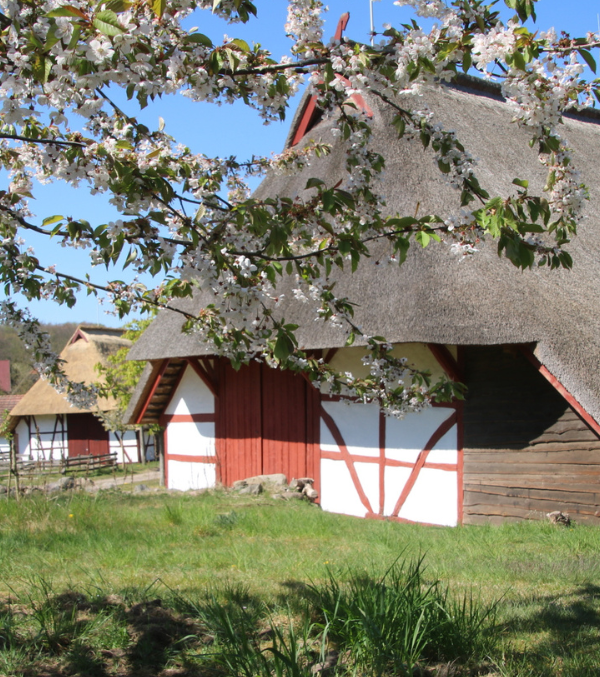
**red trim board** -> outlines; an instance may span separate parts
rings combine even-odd
[[[564,398],[577,414],[590,428],[594,433],[600,437],[600,425],[585,409],[578,401],[543,364],[538,359],[528,347],[521,346],[520,349],[522,353],[539,372]]]
[[[203,414],[182,414],[162,415],[160,418],[161,425],[165,425],[171,423],[182,423],[186,422],[203,423],[216,422],[216,415],[213,413]]]
[[[157,375],[154,383],[146,399],[142,408],[141,412],[136,419],[137,424],[141,423],[142,420],[153,397],[168,366],[170,361],[167,358],[162,364],[158,374]]]
[[[183,462],[216,464],[216,455],[206,456],[190,456],[179,454],[173,454],[171,455],[167,455],[165,459],[166,462],[171,461]]]
[[[356,490],[360,500],[367,512],[373,512],[370,502],[363,489],[351,456],[346,446],[345,442],[337,425],[333,419],[325,409],[321,406],[321,416],[329,429],[341,453],[342,458],[346,463]]]
[[[434,447],[442,438],[457,422],[458,417],[456,412],[455,412],[441,424],[433,434],[427,443],[425,447],[420,453],[418,458],[392,512],[392,516],[397,517],[407,499],[409,494],[417,480],[421,470],[424,466],[430,452]]]
[[[453,381],[460,382],[464,382],[464,376],[459,366],[458,362],[454,357],[446,345],[429,343],[428,342],[427,346],[437,361],[445,372]]]

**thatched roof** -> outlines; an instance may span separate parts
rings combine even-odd
[[[576,163],[591,194],[585,218],[570,248],[575,264],[573,271],[538,269],[521,271],[497,255],[493,240],[480,244],[478,253],[468,261],[451,253],[447,244],[431,245],[423,251],[414,244],[403,266],[376,266],[378,251],[353,274],[338,274],[337,293],[357,302],[356,321],[367,333],[385,336],[390,341],[474,345],[537,343],[536,356],[599,422],[600,418],[600,324],[596,307],[600,294],[600,216],[600,166],[597,155],[600,144],[599,116],[593,111],[565,119],[565,134],[575,152]],[[480,183],[492,194],[508,195],[514,191],[513,178],[529,178],[532,190],[541,190],[544,174],[535,150],[528,149],[526,133],[511,122],[511,112],[492,84],[462,77],[460,83],[428,94],[424,98],[444,126],[455,130],[468,151],[477,159]],[[459,209],[459,193],[447,185],[436,167],[432,152],[423,150],[418,141],[398,140],[390,123],[392,113],[370,98],[367,102],[374,112],[375,146],[386,158],[386,171],[381,191],[386,197],[390,213],[414,214],[418,206],[420,214],[432,213],[447,214]],[[130,359],[148,360],[210,353],[211,347],[200,345],[194,335],[180,335],[182,317],[163,311],[131,350]],[[296,177],[270,176],[260,186],[255,196],[301,194],[309,176],[320,176],[332,185],[344,177],[344,145],[334,141],[334,151]],[[311,309],[295,301],[289,292],[279,312],[288,320],[301,325],[298,337],[303,348],[343,347],[346,335],[334,328],[314,321]],[[331,142],[331,122],[322,120],[306,137]],[[205,295],[180,303],[187,311],[196,312],[211,300]],[[283,281],[282,292],[291,287]]]
[[[80,325],[60,354],[60,358],[64,360],[63,369],[71,381],[88,384],[101,381],[95,367],[98,363],[106,364],[109,356],[117,352],[120,348],[131,346],[131,341],[122,338],[123,331],[119,329]],[[39,379],[29,390],[11,412],[11,416],[70,414],[94,412],[98,409],[80,409],[70,405],[64,396],[60,394],[46,381]],[[106,411],[116,408],[116,402],[111,398],[99,400],[98,410]]]

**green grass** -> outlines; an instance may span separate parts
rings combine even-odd
[[[412,661],[432,667],[454,662],[461,675],[492,674],[510,677],[557,675],[577,677],[600,674],[600,532],[590,527],[559,528],[542,522],[447,529],[362,520],[324,513],[315,506],[213,492],[191,497],[183,494],[134,494],[103,492],[0,501],[0,675],[204,675],[245,674],[242,661],[249,661],[246,672],[301,675],[332,648],[340,653],[337,674],[400,675]],[[247,653],[237,657],[241,645],[227,640],[227,622],[245,638]]]

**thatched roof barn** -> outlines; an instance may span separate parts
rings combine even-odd
[[[123,330],[85,325],[80,325],[60,354],[65,373],[71,381],[89,385],[101,381],[95,365],[107,363],[107,358],[115,353],[121,348],[131,346],[131,341],[122,338]],[[47,381],[40,379],[31,388],[11,412],[12,417],[31,415],[45,415],[83,413],[91,413],[97,409],[80,409],[71,405],[64,396],[57,392]],[[98,401],[98,410],[108,411],[117,407],[114,398],[109,398]]]
[[[91,409],[78,408],[73,406],[46,381],[39,379],[11,410],[11,426],[15,431],[17,449],[20,456],[36,460],[62,459],[68,456],[95,455],[104,455],[114,451],[122,461],[138,461],[138,442],[134,431],[126,435],[107,432],[95,414],[99,412],[109,412],[117,408],[116,400],[112,397],[99,399],[97,405]],[[108,358],[122,348],[129,348],[132,342],[122,337],[123,330],[91,325],[80,325],[60,354],[65,373],[71,381],[88,385],[102,381],[95,367],[99,364],[106,365]]]
[[[499,257],[493,240],[479,243],[477,253],[469,260],[452,254],[447,244],[431,245],[423,250],[414,245],[402,267],[377,265],[383,248],[361,263],[356,274],[337,273],[337,293],[358,303],[355,317],[366,333],[382,335],[394,344],[436,346],[438,361],[451,376],[462,379],[470,389],[456,431],[459,512],[456,521],[467,520],[526,517],[555,507],[566,508],[586,519],[595,519],[597,497],[590,476],[600,480],[600,323],[595,306],[600,294],[600,216],[600,165],[595,154],[600,142],[600,117],[593,110],[565,118],[565,135],[574,149],[577,166],[590,193],[586,216],[570,248],[575,263],[572,271],[537,268],[523,272]],[[444,127],[453,129],[476,161],[480,184],[492,194],[509,195],[514,191],[513,178],[529,178],[531,189],[540,191],[545,177],[534,150],[528,150],[526,133],[511,122],[512,115],[494,85],[463,76],[458,83],[427,94],[426,102]],[[178,386],[181,371],[194,355],[203,359],[193,362],[199,378],[216,390],[233,377],[217,373],[218,361],[207,361],[211,347],[199,344],[193,334],[180,336],[182,317],[163,311],[131,350],[129,358],[150,361],[129,409],[130,420],[147,421],[163,418]],[[376,100],[368,100],[375,126],[375,148],[386,157],[386,171],[381,188],[391,213],[449,214],[459,209],[459,194],[446,183],[437,168],[432,151],[406,139],[398,140],[391,124],[392,113]],[[319,119],[312,129],[306,120],[308,95],[296,115],[287,144],[296,140],[300,126],[309,127],[304,137],[333,144],[333,152],[295,177],[270,176],[259,186],[256,196],[301,194],[309,176],[321,177],[331,185],[344,178],[345,146],[331,137],[331,121]],[[302,347],[315,350],[343,349],[346,338],[342,331],[314,322],[310,310],[287,293],[279,313],[302,327],[298,336]],[[321,420],[321,456],[304,467],[317,474],[317,463],[333,462],[333,446],[344,456],[340,440]],[[365,512],[402,518],[402,510],[389,510],[379,491],[379,512],[370,498]],[[180,306],[193,314],[212,301],[208,293],[182,302]],[[217,424],[217,457],[220,438],[230,436],[226,421]],[[227,482],[235,475],[222,457],[221,480]],[[576,483],[584,497],[581,504],[568,491]],[[516,475],[528,478],[521,490],[515,490]],[[339,350],[334,359],[340,360],[354,349]],[[551,479],[564,472],[562,481]],[[361,510],[339,510],[356,514]]]

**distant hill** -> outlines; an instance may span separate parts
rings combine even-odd
[[[31,354],[24,346],[20,340],[16,330],[11,327],[0,324],[0,360],[11,360],[11,383],[12,389],[11,394],[23,394],[33,385],[38,378],[37,374],[33,370],[33,362]],[[77,328],[78,323],[64,323],[62,324],[40,324],[41,328],[49,334],[53,350],[59,353],[64,347]],[[0,394],[7,394],[0,390]]]

